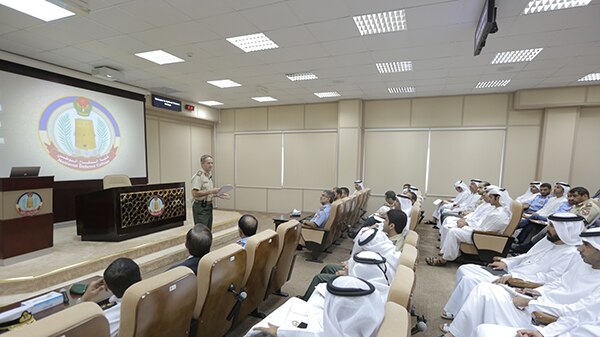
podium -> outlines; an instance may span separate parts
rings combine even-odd
[[[53,176],[44,176],[42,177],[22,177],[0,178],[0,257],[3,265],[6,259],[48,248],[53,247],[53,188],[54,180]]]
[[[145,185],[137,185],[112,188],[76,196],[76,214],[77,234],[81,236],[83,241],[120,241],[183,225],[186,219],[185,188],[185,183],[172,183]]]

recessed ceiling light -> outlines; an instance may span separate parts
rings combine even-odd
[[[510,51],[497,53],[495,57],[490,64],[516,63],[521,62],[527,62],[533,60],[544,48],[536,48],[534,49],[530,49]]]
[[[216,86],[220,88],[225,88],[238,87],[242,85],[229,79],[225,79],[223,80],[218,80],[208,81],[206,82],[210,84]]]
[[[269,102],[278,101],[277,99],[269,96],[265,96],[261,97],[250,97],[254,100],[260,102]]]
[[[337,97],[341,96],[338,92],[332,91],[334,92],[322,92],[314,93],[314,95],[320,98],[324,98]]]
[[[59,6],[44,0],[0,0],[0,4],[37,18],[47,22],[75,15],[75,13]]]
[[[415,87],[396,87],[392,88],[388,88],[389,93],[395,94],[404,93],[412,93],[416,92]]]
[[[313,73],[307,72],[305,73],[296,73],[286,74],[286,77],[292,81],[312,80],[317,79],[319,78]]]
[[[591,73],[579,79],[578,81],[600,81],[600,73]]]
[[[265,34],[261,33],[256,33],[258,34],[253,34],[242,36],[227,38],[226,40],[242,50],[247,53],[250,52],[278,48],[278,45],[268,38]]]
[[[376,66],[380,74],[381,73],[394,73],[399,72],[412,71],[412,61],[402,61],[398,62],[394,62],[376,63]]]
[[[355,16],[353,18],[358,29],[361,35],[366,35],[399,31],[405,30],[407,29],[405,9],[391,11]]]
[[[478,83],[475,87],[475,89],[488,88],[503,87],[507,85],[512,80],[493,80],[491,81],[482,81]]]
[[[210,101],[198,101],[199,104],[201,104],[209,106],[216,106],[223,105],[223,103],[221,102],[216,101],[212,100],[208,100]]]
[[[522,13],[523,14],[532,14],[542,12],[552,11],[584,6],[588,5],[592,0],[531,0],[526,7]]]
[[[174,63],[185,62],[184,60],[178,57],[168,53],[162,50],[156,50],[152,51],[137,53],[134,54],[139,57],[161,65]]]

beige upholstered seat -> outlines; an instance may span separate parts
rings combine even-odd
[[[277,233],[271,229],[267,229],[250,237],[247,241],[245,248],[247,253],[246,270],[243,283],[243,287],[247,294],[247,298],[243,301],[240,312],[238,316],[239,320],[242,320],[254,310],[258,308],[259,304],[264,300],[271,274],[277,259],[279,241],[279,237]]]
[[[413,246],[409,243],[405,242],[400,258],[399,264],[407,267],[413,270],[417,269],[416,268],[416,264],[418,256],[418,252],[417,248]]]
[[[411,215],[411,221],[409,225],[409,229],[414,231],[418,224],[419,216],[420,216],[421,204],[419,200],[417,200],[413,205],[412,207],[410,217]]]
[[[104,177],[103,182],[103,188],[106,189],[118,187],[123,187],[130,186],[132,185],[130,180],[128,176],[126,175],[108,175]]]
[[[230,244],[204,255],[199,263],[197,278],[198,295],[193,315],[195,321],[193,334],[198,337],[220,337],[225,335],[232,325],[232,317],[227,318],[234,310],[237,302],[235,294],[229,290],[231,286],[238,294],[242,288],[246,267],[246,251],[239,244]]]
[[[271,276],[268,291],[265,297],[272,293],[276,292],[281,295],[280,289],[290,278],[295,260],[296,252],[296,248],[300,239],[301,230],[301,226],[299,222],[295,220],[291,220],[277,227],[277,231],[279,238],[278,257]]]
[[[173,269],[141,281],[129,287],[124,293],[121,308],[121,319],[119,337],[160,337],[165,336],[188,337],[193,310],[196,303],[197,289],[196,277],[188,267],[177,267]]]
[[[410,316],[406,308],[394,302],[387,302],[385,305],[385,316],[378,332],[377,337],[406,337],[410,336]]]
[[[461,243],[460,248],[461,252],[472,255],[477,255],[483,262],[491,262],[494,256],[501,256],[506,257],[510,248],[510,246],[514,240],[512,236],[516,229],[520,220],[523,209],[521,203],[513,200],[511,204],[511,209],[512,215],[509,223],[502,234],[491,233],[474,231],[472,235],[473,244]]]
[[[335,223],[339,222],[339,211],[342,204],[342,200],[337,200],[332,203],[328,220],[326,222],[322,228],[315,229],[309,228],[302,228],[301,233],[302,237],[300,243],[312,252],[312,261],[317,261],[319,254],[329,248],[333,242],[333,228]]]
[[[406,266],[401,265],[397,268],[395,277],[388,294],[388,301],[396,303],[406,308],[410,308],[410,304],[415,281],[414,271]]]
[[[85,302],[70,307],[66,309],[20,328],[6,333],[2,336],[11,337],[78,337],[82,336],[89,337],[109,337],[110,333],[108,321],[104,315],[102,309],[95,303],[89,302]]]
[[[405,240],[405,244],[409,244],[415,247],[418,247],[419,240],[419,236],[418,233],[410,229],[406,236]]]

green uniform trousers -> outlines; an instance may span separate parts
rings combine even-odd
[[[194,201],[192,207],[192,211],[194,220],[194,224],[202,224],[207,226],[212,231],[213,216],[212,212],[213,208],[212,203],[209,203],[201,201]]]

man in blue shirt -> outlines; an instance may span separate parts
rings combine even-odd
[[[552,197],[550,194],[552,187],[549,183],[544,183],[540,185],[540,194],[535,198],[533,200],[530,204],[526,203],[523,203],[523,208],[525,209],[525,213],[533,213],[538,211],[543,208],[547,201]]]
[[[306,228],[312,228],[314,229],[319,228],[323,228],[329,217],[331,205],[335,197],[332,191],[328,190],[323,190],[320,199],[321,206],[312,218],[311,220],[302,220],[302,226]]]
[[[238,244],[245,248],[246,243],[249,237],[253,236],[257,232],[258,224],[258,220],[252,215],[248,214],[244,214],[238,221],[238,231],[241,239],[237,241]]]

